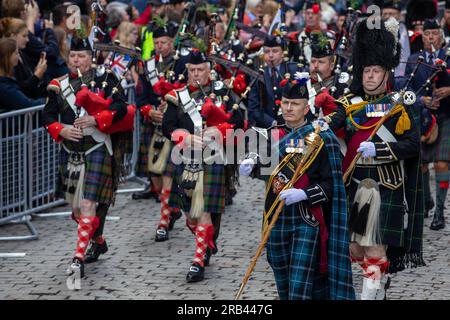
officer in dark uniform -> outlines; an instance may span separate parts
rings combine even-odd
[[[274,36],[270,35],[265,39],[264,48],[264,60],[266,64],[264,68],[264,84],[258,83],[253,86],[248,99],[248,113],[249,119],[256,127],[268,128],[278,123],[283,121],[280,112],[279,103],[277,104],[281,99],[281,94],[280,83],[284,78],[286,73],[294,75],[299,69],[296,63],[288,62],[284,62],[284,54],[285,42],[281,36]]]

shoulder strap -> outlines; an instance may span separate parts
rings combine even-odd
[[[70,82],[70,80],[68,76],[60,81],[61,89],[60,94],[65,104],[71,108],[76,115],[77,112],[77,108],[75,105],[75,91]],[[85,109],[81,106],[80,117],[85,115],[87,113]]]
[[[153,58],[146,62],[146,75],[149,82],[151,83],[152,87],[157,83],[158,79],[158,72],[156,66],[155,59]]]
[[[194,125],[195,134],[199,134],[202,129],[202,118],[196,104],[190,95],[189,90],[185,87],[180,90],[174,90],[178,97],[178,106],[182,109],[184,113],[188,115],[192,121]]]
[[[353,97],[353,95],[351,94],[343,96],[339,99],[336,100],[336,102],[346,107],[353,103],[357,103],[355,102],[351,102],[352,99],[358,97]],[[362,102],[362,99],[361,100]]]

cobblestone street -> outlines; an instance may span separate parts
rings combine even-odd
[[[15,258],[0,258],[0,299],[196,299],[233,299],[250,261],[259,243],[263,201],[263,182],[242,177],[239,193],[223,215],[218,254],[212,257],[203,282],[191,284],[185,283],[185,277],[194,253],[195,241],[191,233],[184,225],[184,218],[178,221],[167,242],[154,242],[155,229],[159,219],[159,204],[152,200],[131,200],[131,194],[119,194],[110,214],[113,219],[106,222],[105,233],[109,248],[108,253],[101,256],[99,262],[86,266],[86,276],[82,281],[82,291],[72,291],[67,289],[65,272],[75,248],[76,234],[75,224],[68,216],[58,217],[33,217],[33,224],[39,233],[39,239],[34,241],[0,242],[0,253],[26,253],[25,257]],[[450,232],[449,225],[443,230],[436,232],[428,228],[432,218],[426,218],[425,226],[424,254],[427,266],[417,269],[403,271],[393,277],[388,296],[391,300],[420,299],[450,299]],[[263,253],[243,294],[242,299],[263,299],[272,300],[277,298],[276,290],[272,272]],[[21,225],[8,225],[0,228],[0,236],[23,234],[27,232],[26,227]],[[354,279],[358,292],[362,280],[358,269]],[[68,211],[67,207],[59,207],[52,211]],[[135,183],[123,187],[138,187]],[[450,217],[447,210],[447,222]]]

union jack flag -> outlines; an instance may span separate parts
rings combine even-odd
[[[131,57],[127,55],[122,55],[116,54],[114,61],[112,62],[111,69],[118,78],[119,78],[124,75],[124,72],[129,63],[131,59]],[[108,60],[112,59],[112,55],[110,55]]]

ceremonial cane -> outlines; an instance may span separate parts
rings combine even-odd
[[[279,204],[266,231],[263,236],[255,255],[251,262],[243,279],[240,287],[235,297],[235,300],[238,300],[244,289],[246,284],[247,283],[256,264],[258,259],[262,252],[270,235],[271,231],[279,216],[285,203],[283,199]],[[305,154],[302,158],[292,178],[283,190],[286,190],[292,187],[293,185],[304,172],[304,166],[314,152],[320,144],[320,137],[319,133],[321,128],[320,125],[313,131],[316,135],[313,141]]]

